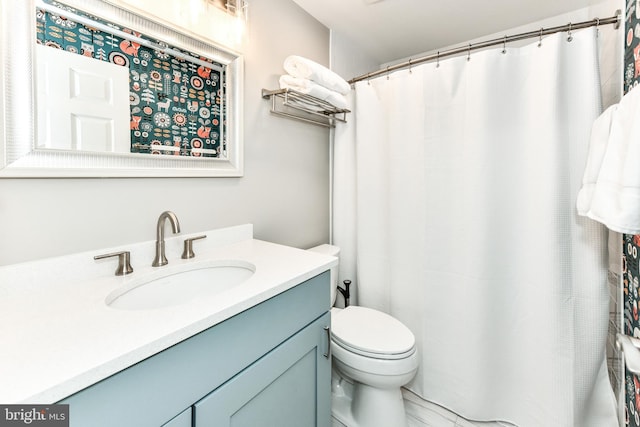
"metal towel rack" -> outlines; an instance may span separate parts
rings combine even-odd
[[[289,89],[284,89],[272,90],[262,89],[262,98],[271,100],[271,112],[272,114],[291,118],[305,122],[327,127],[335,127],[335,122],[346,122],[346,115],[351,110],[338,108],[327,102],[311,96]]]

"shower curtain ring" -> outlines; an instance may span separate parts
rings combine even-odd
[[[542,40],[543,30],[545,30],[541,27],[539,35],[539,40],[538,47],[541,47],[542,45]]]
[[[507,53],[506,46],[507,41],[507,37],[505,34],[503,41],[503,47],[502,54],[506,54]]]
[[[409,74],[412,74],[412,58],[409,58],[408,63],[409,70]]]
[[[567,41],[570,42],[573,40],[572,31],[572,24],[571,22],[569,23],[568,34]]]
[[[389,66],[387,66],[386,71],[386,79],[389,80]]]
[[[595,29],[596,33],[596,37],[599,37],[599,30],[600,20],[597,16],[595,19],[596,23]]]
[[[468,48],[468,52],[467,61],[470,61],[471,57],[471,44],[469,44]]]
[[[436,60],[437,58],[436,68],[439,68],[440,66],[440,51],[438,51],[437,54]]]

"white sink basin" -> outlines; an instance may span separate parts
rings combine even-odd
[[[182,304],[203,296],[209,296],[227,291],[240,285],[252,276],[255,271],[255,266],[247,262],[234,260],[220,261],[178,266],[177,268],[161,267],[156,271],[137,280],[133,280],[110,294],[106,297],[106,304],[113,308],[129,310],[141,310],[162,308]]]

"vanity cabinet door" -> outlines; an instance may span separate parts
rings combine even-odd
[[[236,427],[294,427],[307,426],[328,427],[330,423],[330,361],[327,354],[329,342],[326,329],[330,324],[330,316],[329,312],[280,345],[197,403],[194,407],[195,427],[227,427],[232,425]]]
[[[192,427],[192,409],[190,406],[189,408],[162,426],[163,427]]]

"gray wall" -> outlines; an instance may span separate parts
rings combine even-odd
[[[251,0],[250,5],[245,60],[245,111],[244,124],[245,146],[245,175],[241,178],[187,178],[103,179],[0,179],[0,265],[155,239],[156,218],[163,210],[173,210],[180,219],[183,234],[244,223],[254,223],[256,238],[304,248],[329,241],[329,131],[324,128],[270,115],[267,101],[260,97],[261,88],[275,89],[282,70],[282,61],[290,54],[302,55],[329,66],[329,31],[290,0]]]
[[[371,57],[346,35],[332,29],[331,34],[331,69],[347,80],[376,70],[380,68],[380,64]]]

